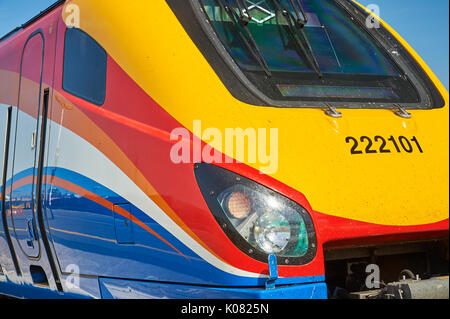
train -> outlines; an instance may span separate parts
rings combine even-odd
[[[229,299],[448,298],[449,172],[449,93],[413,48],[383,20],[357,2],[346,0],[95,0],[59,1],[0,39],[0,161],[1,165],[0,294],[20,298],[48,298],[107,299],[114,298]]]

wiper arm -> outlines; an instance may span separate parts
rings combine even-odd
[[[308,20],[303,8],[299,0],[295,0],[297,7],[292,0],[289,1],[295,12],[297,19],[293,16],[289,10],[286,10],[279,0],[272,0],[277,8],[277,10],[281,12],[288,24],[289,29],[291,33],[294,38],[297,45],[305,55],[312,67],[320,78],[323,77],[317,58],[303,29],[303,27],[307,24]],[[301,31],[300,32],[306,44],[307,48],[305,48],[304,44],[300,39],[297,31]]]
[[[246,25],[248,25],[252,19],[248,7],[247,3],[246,5],[246,0],[244,0],[245,2],[243,3],[241,2],[242,0],[235,0],[236,3],[240,12],[240,16],[241,22],[245,24]]]
[[[297,21],[301,27],[304,27],[308,22],[308,18],[306,14],[300,1],[302,0],[295,0],[296,5],[294,4],[293,0],[289,0],[289,1],[291,5],[294,10],[297,17]]]
[[[224,0],[216,0],[222,10],[226,12],[233,24],[237,30],[242,40],[247,48],[264,71],[268,77],[272,77],[272,74],[263,55],[262,54],[255,40],[247,26],[251,19],[248,8],[245,4],[244,7],[240,1],[241,0],[236,0],[240,13],[239,17],[234,9],[229,6]],[[243,33],[242,28],[244,31]]]

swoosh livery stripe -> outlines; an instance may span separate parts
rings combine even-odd
[[[89,178],[103,185],[128,201],[157,222],[189,248],[210,264],[224,271],[238,276],[259,278],[260,274],[250,272],[241,270],[230,265],[217,258],[191,237],[170,218],[127,176],[108,158],[101,152],[86,141],[69,130],[56,123],[52,123],[52,128],[58,132],[59,139],[51,139],[50,149],[58,149],[58,153],[65,155],[60,157],[57,156],[53,159],[49,159],[49,165],[54,166],[75,172],[84,176],[89,176]],[[91,164],[95,161],[96,165]]]
[[[42,178],[50,180],[50,184],[55,186],[60,187],[73,193],[95,202],[108,209],[112,208],[114,204],[100,196],[89,191],[71,182],[55,176],[47,175]],[[162,241],[173,249],[185,258],[187,258],[177,249],[149,227],[129,212],[124,209],[120,207],[116,207],[118,208],[115,212],[128,219]],[[7,193],[27,185],[31,184],[33,181],[33,176],[27,176],[16,181],[10,186],[6,190]]]

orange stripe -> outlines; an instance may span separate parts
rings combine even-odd
[[[94,202],[112,211],[114,204],[107,200],[75,184],[55,176],[48,175],[43,178],[47,177],[51,180],[50,184],[60,187]],[[131,214],[131,213],[120,207],[115,212],[128,219],[162,241],[173,249],[185,258],[189,259],[171,244],[154,231],[144,223]],[[24,186],[33,183],[33,176],[28,176],[15,182],[9,187],[6,190],[7,193]]]
[[[227,264],[227,262],[213,251],[192,231],[159,194],[146,178],[116,143],[90,118],[83,111],[83,109],[96,113],[107,118],[121,123],[125,118],[111,112],[105,112],[105,110],[91,107],[80,99],[80,106],[75,105],[66,98],[64,94],[52,89],[51,94],[53,102],[51,111],[49,116],[52,121],[60,125],[73,132],[92,145],[110,160],[123,172],[174,222],[185,232],[205,249],[218,259]],[[170,139],[170,134],[156,129],[135,121],[128,120],[124,122],[136,128],[140,131],[147,134],[161,138],[165,140]],[[32,116],[32,112],[26,108],[20,110]],[[192,141],[186,141],[188,144]]]
[[[70,182],[54,176],[49,176],[51,179],[51,184],[65,189],[77,194],[81,196],[97,203],[111,210],[114,204],[107,200],[79,186]],[[130,220],[159,239],[176,251],[181,255],[187,259],[183,254],[172,245],[163,238],[149,227],[125,210],[119,207],[117,213]]]
[[[78,99],[81,105],[76,105],[73,103],[61,93],[55,90],[54,95],[53,111],[51,117],[52,121],[70,130],[88,142],[103,154],[117,166],[129,178],[174,222],[193,239],[214,256],[225,264],[229,264],[206,245],[183,221],[160,195],[141,172],[116,143],[85,114],[82,110],[84,109],[95,112],[100,115],[117,120],[122,119],[106,113],[104,109],[91,107],[88,103],[84,103],[81,99]],[[159,132],[153,131],[151,132],[163,138],[168,136]],[[148,134],[148,127],[140,126],[140,130]],[[64,117],[64,123],[60,122]],[[75,101],[78,98],[72,97]],[[80,126],[81,122],[83,126]],[[190,141],[185,142],[190,143]]]
[[[5,194],[8,194],[14,190],[15,190],[26,185],[34,183],[33,182],[33,177],[34,176],[30,175],[26,177],[18,180],[16,181],[13,180],[13,182],[10,186],[6,188]],[[1,196],[0,194],[0,198],[1,200]]]
[[[18,93],[19,75],[17,72],[13,72],[1,69],[0,70],[0,103],[8,105],[17,105],[18,101]]]

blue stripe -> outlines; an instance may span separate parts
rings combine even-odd
[[[62,270],[69,264],[79,263],[82,274],[98,276],[131,278],[170,282],[225,286],[265,286],[266,278],[252,278],[233,275],[218,269],[205,261],[155,221],[135,206],[130,203],[130,212],[172,245],[188,258],[187,260],[159,239],[138,226],[133,228],[135,245],[118,245],[115,240],[114,219],[113,211],[67,190],[53,186],[46,189],[46,209],[47,219],[51,229],[52,237]],[[50,175],[69,181],[115,204],[127,203],[126,199],[100,184],[75,172],[61,168],[49,167],[44,171]],[[326,279],[322,276],[314,276],[283,278],[279,278],[275,284],[279,285],[322,282]],[[23,178],[32,174],[32,168],[16,175],[16,180]]]

